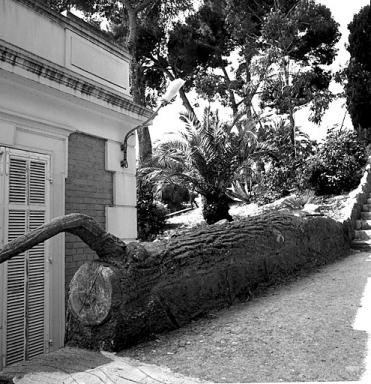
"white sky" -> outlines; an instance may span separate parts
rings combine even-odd
[[[349,59],[349,55],[345,48],[348,38],[348,31],[347,26],[357,12],[364,6],[369,4],[369,0],[315,0],[325,5],[331,10],[334,18],[340,25],[340,30],[342,37],[338,45],[339,50],[335,65],[338,68],[345,65]],[[341,124],[345,113],[345,100],[334,101],[325,115],[321,126],[317,126],[307,122],[307,115],[303,113],[298,114],[296,118],[297,124],[313,138],[319,140],[325,137],[327,128],[337,124]],[[154,120],[153,125],[150,129],[152,140],[154,142],[162,139],[167,132],[176,131],[181,125],[178,117],[183,108],[179,95],[175,101],[161,110],[158,117]],[[352,127],[348,113],[345,120],[345,126]]]

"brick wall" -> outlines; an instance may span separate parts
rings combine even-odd
[[[66,179],[65,194],[65,213],[81,213],[91,216],[96,219],[101,226],[105,229],[105,207],[113,204],[113,173],[105,170],[105,140],[79,133],[74,133],[69,136],[68,152],[68,178]],[[77,237],[70,234],[66,234],[65,246],[66,276],[66,287],[68,285],[78,267],[86,261],[96,258],[96,254]]]

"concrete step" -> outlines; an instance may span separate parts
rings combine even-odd
[[[351,244],[351,248],[353,249],[362,250],[367,250],[371,249],[371,240],[353,240]]]
[[[371,230],[355,230],[355,240],[371,240]]]
[[[371,212],[361,212],[361,219],[366,220],[371,220]]]
[[[371,229],[371,220],[356,220],[356,230],[364,230]]]

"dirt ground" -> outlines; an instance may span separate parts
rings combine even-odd
[[[158,240],[169,238],[186,230],[201,226],[205,226],[207,225],[204,219],[203,220],[201,205],[202,207],[201,199],[198,197],[198,208],[180,215],[169,218],[167,222],[167,227],[163,234],[158,236]],[[312,201],[313,205],[317,207],[317,211],[325,216],[330,217],[336,220],[341,220],[343,209],[347,206],[348,195],[340,195],[336,196],[314,197]],[[254,203],[252,204],[240,204],[236,203],[231,205],[229,212],[235,221],[247,217],[261,214],[263,212],[275,210],[280,206],[278,201],[274,203],[260,206]]]
[[[363,364],[368,334],[362,331],[355,331],[352,326],[367,278],[371,273],[371,263],[367,261],[369,254],[355,252],[348,257],[312,272],[305,272],[286,283],[267,289],[248,302],[242,303],[212,314],[176,331],[157,336],[153,340],[130,349],[120,352],[120,356],[130,357],[145,362],[167,367],[176,372],[189,376],[216,382],[328,381],[357,380],[364,369]]]

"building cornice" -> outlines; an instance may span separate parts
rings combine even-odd
[[[103,101],[113,106],[141,116],[149,117],[152,111],[135,103],[127,97],[87,78],[57,64],[50,62],[20,48],[12,45],[0,39],[0,62],[6,63],[11,66],[20,68],[39,77],[51,81],[59,89],[58,85],[62,85],[72,90],[76,95],[80,94]]]
[[[101,46],[108,51],[122,58],[129,59],[130,61],[130,55],[126,47],[117,44],[105,33],[95,28],[72,14],[68,12],[68,16],[65,16],[54,11],[36,0],[15,0],[15,1],[31,8],[36,12],[65,27],[94,43]]]

